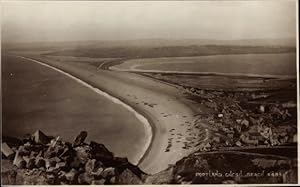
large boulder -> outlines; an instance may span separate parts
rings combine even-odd
[[[92,156],[91,155],[91,147],[87,146],[89,145],[85,145],[83,146],[79,146],[75,148],[76,153],[76,157],[81,161],[81,163],[85,164]]]
[[[91,141],[89,147],[90,145],[91,151],[90,151],[92,159],[100,160],[102,162],[108,164],[112,161],[113,161],[114,156],[112,152],[111,152],[102,144],[96,143],[98,142]]]
[[[79,173],[76,169],[72,168],[74,169],[72,169],[68,172],[65,174],[65,177],[67,181],[69,181],[70,184],[76,184],[77,182],[77,180]]]
[[[94,159],[88,159],[88,160],[85,165],[85,170],[90,176],[95,169],[96,165],[96,160]]]
[[[117,184],[143,184],[142,180],[137,176],[130,170],[129,169],[125,169],[123,172],[118,175],[116,180],[117,182]]]
[[[114,167],[116,168],[116,173],[119,174],[123,172],[123,171],[127,169],[131,171],[132,173],[138,177],[143,180],[146,175],[147,174],[143,172],[138,166],[134,165],[129,162],[122,164]]]
[[[115,174],[115,168],[109,167],[107,168],[106,168],[102,171],[101,176],[106,179],[109,178],[113,177]]]
[[[145,179],[145,184],[172,184],[174,179],[173,178],[173,173],[174,167],[169,167],[169,168],[156,174],[147,176],[146,181]]]
[[[35,143],[40,144],[48,144],[50,142],[50,138],[46,135],[40,130],[37,130],[33,135],[32,133],[32,138]]]
[[[123,165],[127,165],[129,162],[127,158],[125,157],[114,157],[110,164],[110,166],[115,167]]]
[[[75,147],[80,145],[83,144],[87,136],[87,132],[85,131],[81,131],[80,133],[75,139],[73,143],[74,148]]]
[[[15,152],[9,147],[7,143],[5,143],[5,142],[1,144],[1,151],[3,155],[7,158],[12,159],[14,156]]]
[[[85,173],[81,173],[78,177],[78,183],[81,184],[92,184],[92,183],[94,180],[94,178],[90,175],[88,173],[84,172]]]

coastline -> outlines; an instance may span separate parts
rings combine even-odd
[[[148,149],[139,163],[139,167],[146,173],[153,174],[168,168],[170,164],[174,164],[182,158],[188,155],[198,149],[192,145],[187,146],[186,143],[190,141],[185,138],[192,137],[190,127],[194,124],[195,114],[194,110],[189,106],[193,103],[188,103],[181,101],[182,94],[178,89],[173,86],[168,85],[138,74],[122,72],[117,72],[99,69],[87,64],[72,62],[66,62],[62,63],[58,61],[39,56],[27,54],[26,57],[37,60],[55,67],[71,74],[91,85],[98,88],[103,91],[110,94],[134,108],[141,114],[146,116],[153,128],[152,141]]]
[[[129,111],[133,113],[138,120],[142,123],[144,128],[147,135],[146,140],[147,138],[147,142],[146,144],[142,150],[136,161],[133,161],[133,164],[138,165],[143,159],[146,155],[148,151],[151,146],[155,132],[154,127],[148,119],[142,115],[139,111],[118,98],[113,96],[108,93],[101,90],[74,76],[53,66],[50,65],[37,60],[21,56],[16,56],[37,63],[43,66],[45,66],[65,75],[66,76],[74,80],[78,83],[90,89],[100,95],[103,96],[111,101],[116,104],[120,105],[125,108]]]
[[[201,72],[181,71],[170,71],[152,70],[132,69],[124,69],[113,66],[109,67],[109,70],[125,72],[140,73],[150,73],[169,74],[186,75],[190,75],[209,76],[221,76],[236,77],[262,78],[275,79],[273,78],[280,79],[292,79],[296,78],[296,76],[290,75],[268,75],[252,74],[234,73],[230,73],[210,72]]]
[[[285,74],[281,74],[265,73],[261,74],[247,72],[245,73],[239,72],[241,73],[229,72],[202,71],[189,71],[181,70],[183,71],[171,70],[161,70],[148,68],[142,69],[143,65],[152,64],[170,64],[170,65],[179,63],[176,61],[164,61],[167,59],[171,59],[184,60],[188,59],[191,60],[201,58],[219,57],[226,56],[224,57],[236,56],[240,56],[255,55],[251,53],[246,53],[244,54],[227,54],[211,55],[195,56],[173,57],[159,57],[155,58],[133,59],[124,60],[119,64],[114,64],[108,65],[107,69],[115,71],[119,71],[137,73],[155,73],[164,74],[187,75],[211,76],[243,77],[248,78],[254,78],[277,79],[295,79],[296,77],[295,75]],[[291,54],[296,54],[293,52],[288,52],[284,53],[269,53],[255,54],[258,55],[271,55],[286,54],[290,55]],[[134,62],[140,60],[146,60],[144,61],[150,60],[150,62],[145,62],[144,64],[139,62]],[[185,62],[186,63],[193,63],[193,61]]]

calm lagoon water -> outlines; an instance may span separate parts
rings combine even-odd
[[[134,69],[147,70],[177,71],[190,72],[207,72],[226,73],[230,74],[234,73],[247,74],[270,75],[289,75],[296,76],[296,53],[285,53],[281,54],[252,54],[230,55],[199,56],[197,57],[182,57],[162,58],[142,59],[130,60],[119,66],[119,68],[125,68],[134,67]]]

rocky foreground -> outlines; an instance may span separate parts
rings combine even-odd
[[[73,143],[66,142],[57,137],[50,137],[38,130],[32,135],[22,140],[11,138],[3,137],[2,148],[2,184],[25,184],[30,185],[37,184],[46,185],[50,184],[54,185],[79,184],[179,184],[202,184],[213,183],[217,184],[221,183],[225,184],[242,183],[297,183],[297,159],[283,156],[235,151],[221,151],[201,152],[199,151],[181,159],[174,165],[165,170],[153,175],[149,175],[145,173],[138,167],[128,162],[127,158],[116,157],[102,144],[91,141],[89,144],[85,143],[87,134],[84,130],[77,136]]]
[[[2,157],[6,157],[3,160],[2,173],[2,184],[25,184],[29,185],[38,184],[53,184],[51,185],[65,184],[142,184],[146,174],[137,167],[128,162],[127,158],[115,157],[104,145],[92,141],[88,144],[84,142],[88,134],[83,130],[76,138],[72,144],[61,140],[60,137],[49,137],[40,131],[36,131],[33,135],[22,140],[16,140],[6,143],[2,143]]]

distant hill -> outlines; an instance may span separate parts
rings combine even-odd
[[[234,40],[224,40],[202,39],[152,39],[130,40],[124,41],[110,42],[110,44],[117,45],[127,45],[134,46],[155,47],[173,46],[177,46],[204,45],[230,45],[251,46],[296,46],[296,39],[286,38],[288,39],[256,39]]]
[[[2,49],[17,49],[22,50],[26,49],[30,50],[34,49],[43,50],[56,50],[78,48],[82,47],[95,48],[100,48],[123,47],[164,47],[185,46],[198,45],[196,46],[211,45],[223,45],[246,46],[271,46],[296,47],[296,39],[288,38],[283,38],[279,39],[254,39],[232,40],[225,40],[203,39],[143,39],[129,40],[107,41],[77,41],[55,42],[45,42],[23,43],[2,43]]]
[[[57,51],[43,53],[44,55],[67,56],[85,57],[96,58],[146,58],[169,57],[177,57],[200,56],[215,55],[238,54],[265,54],[286,53],[295,52],[296,48],[292,47],[264,46],[247,46],[225,45],[192,45],[190,46],[176,46],[154,47],[112,47],[108,48],[95,46],[96,47],[78,47],[73,49],[63,50],[55,50]]]

